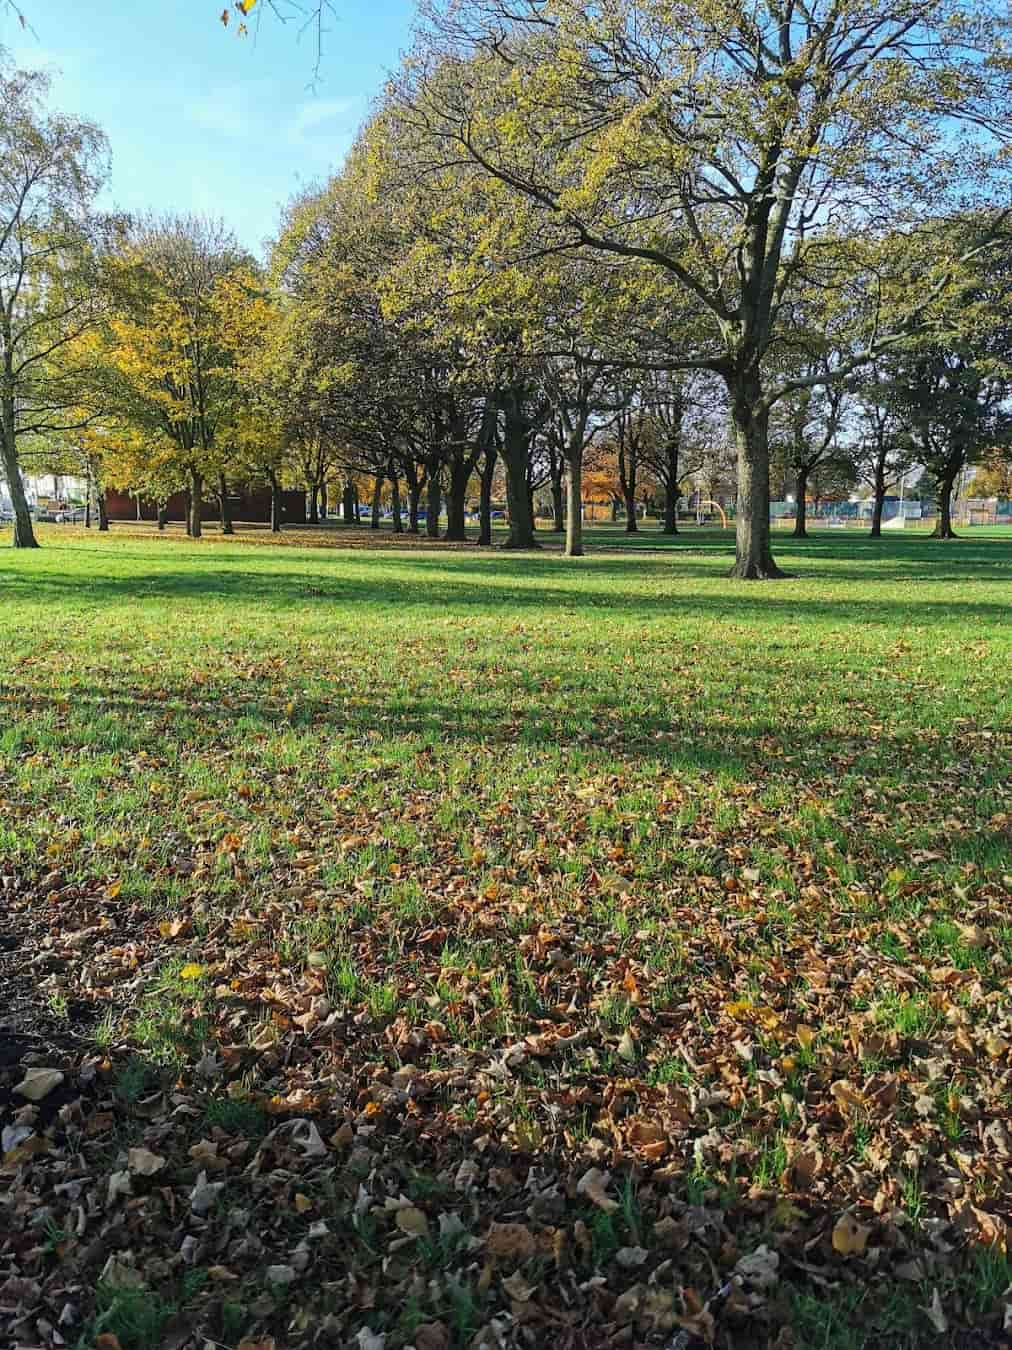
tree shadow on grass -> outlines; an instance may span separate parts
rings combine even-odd
[[[132,606],[149,602],[228,603],[254,606],[275,618],[294,607],[363,606],[374,609],[378,617],[406,610],[447,610],[468,616],[480,611],[541,611],[548,623],[554,613],[614,611],[631,621],[638,616],[698,617],[740,623],[788,616],[797,622],[946,624],[954,620],[989,625],[1007,622],[1012,603],[969,598],[955,590],[944,598],[924,598],[907,590],[893,595],[869,590],[851,597],[821,598],[817,589],[841,581],[903,582],[904,588],[921,581],[956,581],[956,575],[921,578],[902,573],[891,576],[837,570],[812,576],[812,590],[799,593],[798,585],[746,584],[732,590],[693,589],[692,583],[719,581],[712,569],[700,564],[649,564],[631,573],[626,561],[602,559],[585,568],[577,562],[514,557],[495,566],[454,557],[451,565],[441,558],[369,557],[369,572],[328,576],[329,557],[314,555],[313,562],[271,570],[256,566],[190,565],[85,577],[50,571],[0,567],[0,579],[8,600],[28,602],[43,609],[70,601],[76,606]],[[595,579],[629,576],[637,583],[626,588],[595,585]],[[642,582],[670,584],[670,590],[644,591]],[[563,577],[579,584],[558,584]]]

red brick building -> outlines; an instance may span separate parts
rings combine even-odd
[[[237,523],[271,523],[271,491],[269,487],[240,488],[228,495],[231,519]],[[158,507],[154,501],[138,498],[129,493],[108,489],[104,500],[110,521],[157,521]],[[306,494],[298,490],[283,490],[281,494],[281,517],[283,525],[306,524]],[[187,518],[187,495],[181,491],[170,496],[166,504],[167,520],[182,522]],[[201,502],[201,520],[210,522],[220,520],[220,506],[216,500]]]

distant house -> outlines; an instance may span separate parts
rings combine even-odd
[[[229,494],[228,502],[232,521],[238,523],[269,523],[271,519],[271,489],[266,487],[241,488]],[[108,518],[113,521],[156,521],[158,517],[158,504],[152,500],[140,498],[128,493],[109,488],[104,496]],[[291,525],[305,524],[307,519],[305,492],[300,490],[283,490],[281,494],[281,508],[282,524]],[[187,515],[187,493],[177,492],[168,498],[166,505],[166,520],[185,522]],[[215,500],[202,500],[201,505],[201,521],[214,521],[220,519],[220,504]]]

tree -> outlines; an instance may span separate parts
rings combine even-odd
[[[831,383],[824,386],[809,386],[796,390],[779,404],[777,410],[785,464],[793,480],[792,487],[796,505],[793,537],[807,538],[807,501],[810,482],[814,473],[832,454],[840,428],[844,405],[844,388],[840,385]],[[817,370],[820,362],[809,362],[809,370]]]
[[[857,388],[857,427],[855,439],[850,452],[858,480],[871,488],[873,500],[870,536],[880,538],[885,497],[890,488],[900,481],[914,468],[914,450],[910,438],[906,435],[891,393],[888,365],[881,361],[866,369]]]
[[[983,497],[993,496],[1006,501],[1012,499],[1012,459],[1007,446],[1002,449],[993,449],[982,457],[981,466],[972,480],[974,494]]]
[[[641,407],[631,406],[631,400],[618,412],[615,421],[614,440],[619,480],[625,511],[625,529],[627,533],[638,532],[637,513],[637,498],[642,451],[649,432],[648,420]]]
[[[80,337],[103,321],[104,307],[98,276],[111,222],[93,215],[93,203],[107,172],[107,148],[103,134],[90,123],[48,112],[43,104],[50,84],[43,74],[0,68],[0,464],[15,511],[14,547],[37,547],[22,481],[19,449],[23,441],[54,436],[87,424],[89,413],[81,408],[81,384],[86,374],[78,360]]]
[[[769,538],[769,416],[777,401],[799,386],[798,377],[779,378],[769,359],[792,322],[792,301],[814,283],[825,293],[846,289],[860,262],[877,270],[876,285],[851,294],[852,342],[842,364],[807,380],[812,385],[839,380],[922,324],[965,260],[990,241],[1003,216],[983,209],[1008,198],[1009,157],[996,152],[1012,140],[1010,72],[1000,7],[975,0],[811,0],[803,5],[773,0],[618,0],[588,6],[577,0],[457,0],[432,9],[426,39],[406,64],[397,92],[402,115],[444,151],[430,172],[464,162],[530,202],[545,223],[542,247],[595,253],[613,264],[644,261],[680,287],[706,319],[702,341],[671,368],[713,370],[726,384],[737,455],[737,577],[778,577]],[[916,230],[927,216],[962,198],[982,208],[974,234],[959,254],[922,252]],[[904,248],[882,248],[902,231]]]
[[[1008,380],[987,364],[978,362],[963,343],[923,348],[898,370],[894,385],[896,401],[907,426],[913,455],[923,464],[933,479],[938,513],[932,537],[944,540],[956,538],[952,523],[952,499],[956,483],[963,470],[997,445],[1012,441],[1012,418],[1005,407],[1009,390]]]
[[[402,242],[387,252],[383,281],[384,313],[426,331],[431,350],[443,352],[442,375],[452,404],[451,425],[471,406],[468,430],[445,435],[446,415],[435,420],[427,442],[434,457],[429,470],[429,486],[437,484],[440,466],[449,480],[449,509],[482,458],[483,540],[490,538],[487,511],[492,470],[501,459],[509,514],[508,548],[535,548],[533,497],[539,485],[552,484],[556,525],[566,514],[568,554],[582,554],[580,511],[561,509],[562,475],[567,476],[570,504],[581,502],[579,459],[595,430],[595,416],[602,397],[614,405],[607,378],[617,347],[637,324],[645,300],[630,269],[616,277],[574,254],[543,249],[538,211],[498,182],[451,163],[435,174],[426,172],[440,151],[421,126],[403,118],[395,100],[383,108],[365,135],[371,172],[366,191],[395,213]]]
[[[677,507],[681,491],[681,482],[689,470],[683,459],[685,418],[690,399],[686,376],[660,374],[651,379],[644,394],[649,411],[649,426],[641,451],[643,460],[662,493],[662,534],[678,534]]]
[[[135,226],[120,256],[116,290],[116,312],[111,321],[107,358],[119,381],[114,405],[118,421],[142,433],[137,445],[143,456],[146,440],[157,443],[162,453],[169,452],[180,484],[185,484],[189,500],[187,531],[194,539],[202,534],[201,504],[206,481],[214,482],[222,499],[227,495],[225,476],[231,451],[228,433],[238,416],[242,401],[229,325],[234,282],[254,285],[256,269],[222,224],[193,216],[144,219]]]

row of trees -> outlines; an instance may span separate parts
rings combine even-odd
[[[588,9],[576,0],[463,0],[430,9],[413,52],[388,87],[339,176],[290,204],[266,267],[244,254],[225,230],[202,221],[101,219],[92,210],[106,151],[97,129],[45,113],[40,76],[3,74],[0,313],[3,347],[3,460],[17,515],[15,543],[32,542],[17,466],[35,454],[83,456],[92,477],[161,500],[185,485],[196,535],[203,492],[218,494],[227,528],[228,481],[306,482],[315,499],[332,479],[366,475],[417,523],[423,503],[430,533],[445,506],[448,538],[464,538],[468,499],[481,501],[480,541],[488,542],[497,474],[508,498],[509,547],[534,546],[533,494],[550,488],[569,554],[582,553],[581,506],[588,455],[607,455],[632,522],[645,477],[655,486],[670,530],[684,479],[731,441],[736,484],[737,576],[776,577],[769,536],[770,476],[792,478],[801,533],[809,484],[841,464],[877,498],[915,464],[926,466],[938,489],[940,535],[950,535],[949,500],[961,470],[1008,445],[1009,313],[1009,56],[999,7],[955,0],[705,0],[611,0]]]

